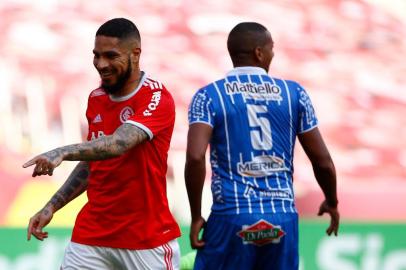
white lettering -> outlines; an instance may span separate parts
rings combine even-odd
[[[282,102],[281,89],[276,85],[272,85],[271,83],[267,82],[260,84],[245,82],[247,83],[237,82],[228,83],[228,82],[224,84],[225,86],[226,93],[229,95],[239,94],[243,94],[245,98],[252,98],[275,101]]]
[[[344,270],[342,269],[351,270],[358,270],[358,266],[347,257],[354,256],[360,252],[362,248],[360,236],[353,234],[349,234],[347,235],[342,235],[338,238],[323,238],[318,248],[316,257],[317,259],[317,263],[322,270]]]
[[[386,258],[385,259],[382,269],[389,270],[399,270],[406,269],[406,250],[397,250],[399,251],[394,251],[388,254]]]
[[[382,269],[379,266],[380,256],[383,246],[383,240],[381,236],[377,234],[371,234],[367,236],[364,246],[365,250],[365,254],[362,258],[361,263],[361,269],[376,270]]]
[[[161,91],[158,91],[153,93],[151,100],[147,107],[149,109],[146,109],[143,113],[144,116],[148,116],[152,115],[152,111],[156,110],[156,109],[159,104],[161,96]]]
[[[92,131],[91,134],[91,140],[93,140],[106,135],[104,133],[103,131],[97,131],[97,135],[96,136],[96,132]]]

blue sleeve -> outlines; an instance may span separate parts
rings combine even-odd
[[[194,95],[191,102],[189,107],[188,114],[189,125],[195,123],[204,123],[209,125],[213,127],[214,125],[214,114],[212,104],[212,99],[208,94],[206,89],[202,88]]]
[[[318,126],[318,120],[316,116],[315,111],[310,98],[304,88],[302,88],[299,84],[297,90],[298,88],[299,108],[299,122],[298,133],[304,133]]]

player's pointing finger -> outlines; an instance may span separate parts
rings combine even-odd
[[[26,168],[35,164],[36,164],[36,160],[38,159],[34,158],[29,161],[23,164],[23,168]]]

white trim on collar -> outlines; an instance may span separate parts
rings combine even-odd
[[[138,85],[132,92],[125,96],[118,97],[114,97],[111,95],[109,95],[109,96],[112,101],[119,102],[125,101],[129,99],[135,95],[140,89],[142,86],[144,82],[147,77],[147,74],[143,71],[141,71],[142,75],[141,74],[141,79]]]
[[[266,70],[260,67],[248,66],[244,66],[240,67],[236,67],[227,73],[227,76],[233,76],[247,74],[254,74],[265,75],[267,74]]]

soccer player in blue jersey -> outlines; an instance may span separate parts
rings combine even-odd
[[[192,248],[198,249],[194,270],[219,270],[223,269],[244,270],[298,270],[298,214],[295,206],[293,186],[293,156],[296,136],[312,164],[315,177],[326,198],[320,205],[319,214],[328,213],[331,218],[327,233],[337,235],[339,224],[339,213],[337,208],[336,175],[333,162],[317,126],[318,122],[310,99],[305,90],[296,82],[272,77],[267,74],[273,55],[273,41],[268,30],[260,24],[253,22],[243,22],[234,27],[228,37],[227,46],[234,68],[222,79],[209,84],[196,92],[189,107],[189,126],[185,172],[185,177],[192,217],[190,239]],[[201,215],[201,205],[202,191],[205,178],[205,153],[209,143],[212,172],[212,182],[211,187],[213,198],[212,210],[207,223]],[[204,228],[203,236],[199,239],[199,232]]]

